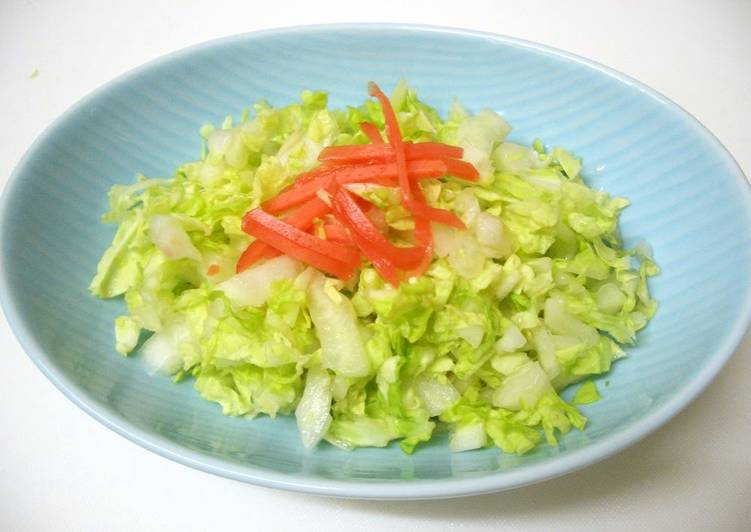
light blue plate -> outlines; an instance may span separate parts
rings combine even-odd
[[[322,494],[367,498],[424,498],[467,495],[515,487],[570,472],[611,455],[656,429],[693,399],[718,372],[740,340],[751,315],[751,194],[742,172],[720,143],[692,117],[662,96],[628,77],[570,54],[500,36],[440,28],[382,25],[338,25],[277,30],[233,37],[190,48],[145,65],[92,93],[57,120],[33,145],[15,171],[3,195],[0,230],[2,302],[10,324],[30,357],[62,392],[97,420],[147,449],[202,470],[261,485]],[[549,146],[564,145],[583,157],[590,184],[633,200],[621,222],[627,244],[646,239],[664,272],[651,285],[661,307],[653,322],[639,336],[639,345],[599,383],[605,399],[582,409],[591,421],[585,432],[571,432],[557,448],[545,446],[521,458],[492,449],[450,455],[444,434],[409,457],[395,447],[344,452],[327,445],[304,453],[292,418],[247,420],[223,417],[217,405],[201,400],[188,381],[174,386],[169,379],[148,377],[138,357],[125,359],[113,350],[113,318],[124,310],[121,301],[98,302],[86,292],[99,256],[109,243],[115,228],[99,224],[110,185],[129,182],[138,171],[151,176],[170,176],[179,163],[199,156],[198,128],[206,121],[218,122],[261,98],[280,105],[293,101],[303,88],[329,90],[334,106],[363,102],[371,78],[389,90],[400,77],[406,77],[424,99],[445,112],[455,96],[474,111],[487,106],[501,112],[513,126],[512,140],[527,143],[539,135]]]

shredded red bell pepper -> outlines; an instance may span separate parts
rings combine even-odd
[[[319,155],[318,160],[330,166],[339,165],[372,164],[389,162],[394,161],[394,148],[389,144],[375,144],[336,146],[330,146],[323,149]],[[426,142],[418,143],[404,142],[405,153],[407,160],[440,159],[460,159],[463,155],[463,148],[435,142]]]
[[[246,214],[246,224],[250,233],[260,240],[278,249],[284,253],[344,280],[348,280],[361,261],[356,248],[320,239],[289,224],[258,208]]]
[[[332,193],[339,185],[350,183],[376,183],[386,186],[394,186],[398,171],[396,164],[391,163],[377,165],[359,166],[351,166],[332,168],[326,172],[322,172],[302,185],[293,185],[262,205],[265,210],[270,213],[278,213],[283,212],[300,204],[315,196],[319,190],[327,190]],[[409,177],[415,180],[440,177],[447,173],[446,164],[442,161],[421,160],[411,162],[408,166]]]
[[[334,196],[332,205],[334,212],[341,221],[349,228],[352,233],[356,233],[371,244],[369,249],[386,259],[395,266],[402,269],[414,268],[421,260],[424,249],[417,247],[404,248],[395,246],[385,238],[352,198],[351,194],[344,189],[340,189]]]
[[[420,217],[432,221],[460,229],[466,229],[465,225],[460,218],[448,210],[431,207],[427,203],[413,199],[409,199],[404,202],[406,208],[412,212],[415,217]],[[413,190],[413,193],[420,186],[416,185]]]
[[[407,277],[418,277],[424,273],[431,264],[433,253],[433,234],[431,224],[426,218],[420,217],[415,217],[415,223],[414,238],[417,245],[424,246],[424,253],[421,262],[417,265],[415,269],[407,273]],[[415,199],[422,202],[426,202],[420,186],[415,187]]]
[[[353,241],[351,236],[347,229],[341,225],[337,224],[326,224],[322,226],[327,239],[332,241],[346,244],[353,245]]]
[[[429,205],[422,192],[420,180],[450,176],[470,181],[478,181],[479,174],[473,165],[461,159],[463,148],[435,142],[414,143],[403,140],[395,112],[388,99],[376,84],[370,82],[369,93],[379,100],[384,114],[387,143],[374,123],[362,122],[359,127],[372,143],[365,145],[327,147],[318,155],[322,165],[297,177],[293,184],[258,208],[249,211],[243,218],[242,229],[256,238],[238,259],[236,270],[241,272],[259,261],[284,253],[323,271],[345,280],[350,278],[365,256],[384,279],[396,288],[403,279],[424,274],[433,259],[433,237],[431,223],[440,223],[461,229],[466,228],[461,219],[452,212]],[[413,216],[415,227],[413,232],[414,244],[403,248],[390,242],[387,236],[389,230],[384,211],[348,190],[345,185],[375,183],[385,186],[399,186],[403,205]],[[274,215],[290,211],[280,219]]]
[[[356,245],[370,261],[381,277],[396,288],[399,286],[400,278],[397,268],[386,258],[380,255],[379,251],[373,248],[372,243],[358,234],[353,232],[352,235],[353,240]]]
[[[377,128],[373,123],[367,122],[362,122],[360,126],[361,131],[368,137],[372,144],[377,145],[384,144],[383,138]]]
[[[403,140],[397,118],[389,100],[381,90],[376,83],[371,81],[368,85],[370,95],[378,99],[381,104],[386,126],[386,135],[391,146],[392,146],[397,169],[397,175],[403,201],[405,202],[405,207],[408,200],[412,199],[411,185],[407,168],[406,157]]]
[[[316,196],[293,212],[284,217],[284,221],[297,228],[306,231],[312,227],[314,220],[330,212],[332,209]],[[236,266],[236,272],[239,273],[261,260],[271,258],[280,254],[280,251],[260,240],[257,240],[250,244],[240,257]],[[247,233],[251,234],[247,222],[249,212],[243,219],[242,229]]]
[[[414,194],[413,189],[420,186],[410,182],[409,175],[407,171],[405,150],[396,116],[389,100],[374,82],[369,82],[369,93],[378,99],[381,103],[387,128],[387,135],[390,143],[393,148],[398,171],[398,177],[404,206],[417,218],[421,217],[462,229],[466,228],[462,221],[452,213],[448,211],[431,207],[424,201],[417,201],[413,199]]]
[[[471,163],[455,158],[445,158],[441,160],[446,164],[448,174],[469,181],[475,182],[479,180],[479,174],[476,168]]]

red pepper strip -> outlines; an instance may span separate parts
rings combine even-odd
[[[420,247],[397,247],[385,238],[357,204],[352,196],[345,189],[341,189],[334,195],[332,206],[336,215],[350,230],[354,237],[355,233],[367,242],[367,249],[362,250],[371,261],[374,256],[383,257],[396,267],[406,269],[413,268],[419,264],[425,251]],[[354,241],[360,246],[359,240]]]
[[[410,201],[413,197],[407,168],[404,144],[401,134],[397,118],[389,100],[381,90],[376,83],[372,81],[368,83],[369,94],[378,99],[381,105],[386,125],[386,132],[389,143],[393,147],[394,157],[396,163],[398,179],[404,205],[409,209]]]
[[[325,189],[332,183],[332,177],[328,174],[323,174],[314,178],[299,186],[294,185],[273,198],[267,201],[262,204],[263,209],[270,213],[274,214],[285,211],[302,203],[316,196],[318,190]]]
[[[462,159],[464,151],[462,147],[435,142],[424,142],[420,143],[405,143],[405,153],[409,159],[424,159],[441,158],[439,159],[451,158]]]
[[[345,168],[358,168],[362,166],[361,164],[345,165],[338,165],[335,167],[324,165],[322,165],[297,176],[292,184],[285,189],[286,190],[294,189],[311,181],[329,174],[333,171],[344,171]]]
[[[319,160],[329,165],[376,163],[390,162],[394,160],[394,154],[393,147],[388,144],[368,144],[362,145],[329,146],[323,149],[318,156]],[[433,142],[413,143],[404,141],[404,147],[407,160],[442,159],[455,158],[460,159],[463,155],[462,147]]]
[[[429,221],[422,217],[415,217],[415,225],[414,236],[416,244],[423,246],[432,245],[433,239],[432,228]],[[419,187],[415,187],[414,191],[415,199],[426,204],[426,201],[422,189]]]
[[[257,238],[278,249],[284,253],[328,273],[332,274],[344,280],[349,279],[359,264],[360,259],[357,250],[351,247],[320,239],[293,226],[258,208],[249,212],[246,216],[246,224],[251,233]],[[331,257],[342,257],[340,260]]]
[[[466,229],[464,223],[455,215],[449,211],[433,208],[423,201],[418,201],[413,198],[413,192],[406,166],[406,158],[404,145],[395,114],[387,97],[374,82],[369,82],[369,91],[371,96],[375,96],[381,103],[387,127],[387,135],[390,143],[393,147],[399,175],[399,180],[403,204],[415,217],[421,217],[461,229]]]
[[[331,171],[331,169],[323,166],[319,166],[307,172],[302,173],[296,177],[294,182],[286,189],[296,188],[315,179],[327,174]]]
[[[417,235],[418,231],[417,227],[419,227],[420,223],[427,225],[427,229],[421,229],[422,232],[428,235],[430,239],[424,249],[425,250],[420,262],[414,269],[406,271],[404,275],[406,279],[423,275],[430,265],[433,258],[433,251],[432,230],[430,227],[430,222],[424,219],[417,219],[415,233]],[[417,236],[415,239],[419,241]]]
[[[282,218],[285,222],[295,227],[304,231],[312,227],[314,220],[323,216],[331,212],[331,207],[325,203],[320,198],[316,197],[302,205],[296,210]]]
[[[350,247],[331,243],[316,237],[307,232],[297,228],[285,221],[277,218],[267,213],[261,209],[254,209],[247,214],[252,226],[253,222],[260,223],[269,228],[277,232],[280,236],[293,240],[297,243],[306,247],[315,252],[335,259],[346,264],[358,265],[360,261],[360,257],[358,252]],[[276,247],[272,242],[272,246]]]
[[[446,164],[447,170],[447,174],[469,181],[479,181],[479,174],[476,168],[472,164],[460,159],[450,158],[446,158],[442,160]]]
[[[397,165],[393,163],[386,164],[330,168],[316,177],[299,186],[294,185],[262,205],[266,211],[273,214],[285,211],[315,196],[318,190],[328,188],[334,179],[338,184],[364,182],[377,182],[391,187],[394,183],[390,180],[396,179],[398,175]],[[431,178],[443,176],[447,170],[444,161],[429,160],[411,161],[408,167],[409,176],[415,179]]]
[[[259,240],[256,240],[250,244],[240,256],[236,265],[236,273],[241,273],[258,262],[265,259],[271,258],[279,254],[278,250],[271,247]]]
[[[306,231],[310,229],[313,225],[314,220],[330,212],[330,207],[317,197],[315,197],[306,203],[293,212],[284,217],[285,222],[301,230]],[[248,246],[239,259],[236,266],[236,272],[239,273],[261,260],[271,258],[280,254],[278,250],[268,245],[260,240],[256,240]],[[242,230],[250,234],[249,228],[246,224],[247,213],[243,220]]]
[[[399,284],[399,273],[395,266],[386,258],[379,254],[378,250],[375,249],[373,243],[353,231],[351,235],[355,244],[371,262],[374,267],[384,280],[390,283],[394,288],[398,288]]]
[[[341,184],[360,182],[364,182],[370,179],[381,179],[396,180],[398,173],[398,167],[393,163],[366,165],[347,167],[338,167],[334,169],[330,169],[332,176]],[[441,160],[417,160],[408,162],[407,167],[409,175],[415,179],[421,179],[441,177],[446,174],[447,170],[446,164]]]
[[[447,210],[431,207],[426,203],[412,199],[408,199],[404,201],[405,207],[416,217],[420,217],[446,225],[460,229],[466,229],[465,225],[460,218],[453,213]]]
[[[336,180],[338,185],[345,185],[351,183],[367,183],[378,184],[385,187],[392,187],[396,186],[395,180],[386,176],[375,176],[358,179],[353,175],[352,177],[344,176]],[[415,174],[419,176],[423,174]],[[418,179],[425,179],[424,177]]]
[[[342,226],[338,224],[324,224],[323,229],[325,233],[327,239],[336,242],[352,245],[353,241],[351,236],[347,230]]]
[[[360,128],[364,134],[368,137],[372,144],[377,145],[384,144],[383,139],[377,127],[373,123],[369,122],[363,122],[360,124]]]
[[[424,247],[424,253],[421,261],[414,269],[405,273],[405,278],[414,277],[418,277],[425,273],[432,261],[433,255],[433,236],[430,221],[422,217],[415,217],[415,224],[414,237],[417,244]],[[415,198],[419,201],[426,201],[422,192],[419,186],[414,189]]]

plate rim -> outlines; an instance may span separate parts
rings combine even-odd
[[[82,410],[108,428],[143,448],[176,462],[209,473],[260,486],[313,494],[348,498],[390,500],[449,498],[489,493],[520,487],[567,474],[601,461],[636,443],[659,428],[690,404],[712,381],[736,350],[751,322],[751,285],[747,290],[735,321],[721,344],[697,375],[670,398],[647,416],[621,428],[599,441],[565,455],[516,470],[496,472],[476,477],[457,479],[394,481],[345,481],[277,473],[245,464],[235,464],[207,456],[169,441],[162,436],[144,431],[89,398],[83,390],[49,363],[50,359],[22,319],[19,304],[10,296],[6,253],[0,253],[0,303],[10,327],[25,353],[60,392]],[[687,125],[728,162],[728,170],[735,174],[736,184],[747,206],[751,211],[751,186],[739,164],[719,139],[691,113],[656,90],[629,76],[600,63],[554,47],[505,35],[454,27],[401,23],[337,23],[280,27],[225,36],[195,44],[161,55],[123,73],[92,90],[54,119],[36,138],[20,159],[6,182],[0,198],[0,237],[6,232],[8,204],[20,182],[19,178],[40,147],[76,112],[109,88],[128,82],[141,73],[195,52],[237,41],[253,41],[276,35],[315,33],[330,31],[388,30],[410,33],[428,33],[487,39],[502,45],[511,45],[547,54],[556,58],[575,62],[582,67],[598,71],[619,82],[636,87],[644,94],[687,119]]]

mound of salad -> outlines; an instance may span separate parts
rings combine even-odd
[[[618,231],[618,217],[629,201],[588,187],[581,178],[581,161],[560,147],[547,150],[539,139],[529,147],[506,141],[511,128],[496,112],[486,109],[473,114],[455,102],[445,120],[402,81],[388,99],[374,82],[369,85],[371,98],[357,108],[329,109],[325,92],[302,91],[301,102],[277,108],[261,101],[235,123],[229,116],[220,128],[204,125],[201,159],[183,164],[170,179],[138,177],[133,185],[115,185],[109,193],[110,210],[102,219],[119,225],[111,246],[102,257],[89,290],[100,298],[124,297],[128,313],[115,319],[116,350],[125,355],[137,350],[151,372],[172,375],[176,382],[190,376],[202,398],[219,403],[226,416],[295,415],[303,444],[310,449],[323,440],[342,448],[382,447],[397,439],[408,454],[440,428],[448,431],[451,451],[465,451],[494,445],[508,453],[524,453],[587,422],[574,404],[593,402],[601,397],[591,377],[607,372],[656,311],[646,280],[658,271],[646,245],[624,250]],[[569,404],[558,393],[577,381],[584,381]]]

